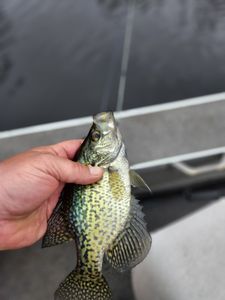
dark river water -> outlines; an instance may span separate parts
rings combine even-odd
[[[44,0],[0,0],[0,130],[4,130],[89,115],[104,110],[127,109],[224,91],[225,87],[225,0],[127,0]]]

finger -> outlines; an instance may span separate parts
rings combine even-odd
[[[55,144],[47,146],[44,146],[33,148],[32,151],[36,151],[44,153],[50,153],[58,156],[67,158],[72,159],[74,158],[75,154],[80,147],[83,141],[84,140],[79,139],[75,139],[77,140],[69,140],[65,141]]]
[[[89,184],[93,183],[101,179],[102,175],[103,175],[103,171],[101,168],[97,167],[88,166],[81,164],[77,162],[74,162],[68,159],[60,157],[55,157],[53,156],[47,160],[46,171],[48,173],[58,180],[59,181],[66,183]]]
[[[57,144],[51,146],[51,148],[55,151],[58,156],[65,157],[71,159],[73,159],[75,154],[80,147],[83,141],[82,139],[78,139],[76,140],[70,140],[61,142]]]

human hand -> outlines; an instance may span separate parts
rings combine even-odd
[[[15,249],[31,245],[43,236],[47,228],[47,222],[58,200],[65,183],[89,184],[98,181],[102,176],[103,172],[101,168],[82,165],[76,162],[71,161],[82,142],[81,140],[72,140],[53,145],[35,148],[8,159],[0,163],[0,249]]]

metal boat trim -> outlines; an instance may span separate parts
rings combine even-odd
[[[225,92],[203,96],[187,99],[172,102],[156,105],[147,106],[116,112],[115,114],[117,119],[123,119],[131,117],[143,115],[150,114],[163,111],[174,110],[192,106],[195,106],[222,101],[225,101]],[[11,130],[4,131],[0,132],[0,139],[10,138],[13,137],[30,134],[51,131],[59,129],[68,128],[76,126],[80,126],[89,124],[92,120],[91,116],[86,117],[78,118],[62,121],[61,121],[44,124],[37,125],[33,126]]]

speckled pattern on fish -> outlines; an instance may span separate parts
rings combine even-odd
[[[113,298],[108,285],[102,274],[102,267],[104,255],[115,269],[122,271],[133,267],[145,258],[151,246],[151,238],[147,231],[140,206],[131,194],[131,185],[145,187],[144,181],[134,172],[129,172],[129,165],[120,133],[112,113],[100,113],[94,117],[94,121],[90,131],[75,158],[79,162],[86,164],[98,165],[104,168],[103,178],[97,183],[85,186],[72,184],[66,185],[62,193],[61,198],[49,221],[47,231],[43,240],[43,247],[53,246],[74,239],[77,247],[77,266],[60,285],[55,294],[55,299],[64,300],[74,299],[81,300],[88,299],[97,300],[108,300]]]

